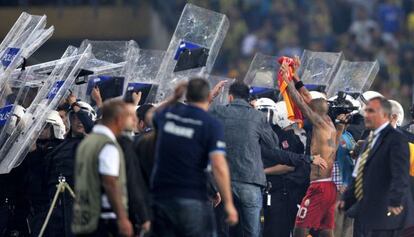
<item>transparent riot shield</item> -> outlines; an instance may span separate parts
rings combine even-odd
[[[0,150],[9,138],[10,139],[13,132],[16,128],[19,129],[18,123],[23,120],[22,119],[25,112],[35,100],[37,98],[37,94],[41,92],[44,85],[52,82],[50,81],[55,79],[45,74],[35,74],[33,70],[39,67],[29,67],[23,71],[15,71],[10,80],[8,80],[6,84],[7,92],[2,93],[0,98],[3,106],[0,110],[3,118],[0,135]],[[77,60],[80,57],[76,57],[77,49],[71,46],[67,48],[60,61],[55,61],[55,68],[61,67],[69,62]]]
[[[298,75],[305,85],[311,90],[316,90],[322,92],[326,92],[327,88],[334,76],[343,58],[342,52],[337,53],[327,52],[315,52],[307,50],[304,50],[301,59],[301,65],[298,70]]]
[[[274,56],[265,55],[258,52],[254,57],[251,63],[248,71],[244,79],[245,83],[250,86],[251,90],[251,96],[255,98],[259,98],[263,97],[270,98],[277,101],[279,94],[279,88],[277,78],[278,73],[280,66],[278,62],[278,57]]]
[[[92,58],[84,65],[82,69],[94,71],[100,70],[101,71],[107,70],[111,70],[114,68],[121,68],[126,63],[110,63],[105,61],[99,60]],[[57,64],[59,64],[62,60],[63,62],[66,60],[62,59],[57,59],[59,60],[55,60],[29,66],[26,66],[26,70],[30,70],[35,73],[38,74],[50,74],[53,70]],[[16,69],[14,73],[12,75],[18,74],[20,71],[20,69]]]
[[[53,26],[47,29],[46,28],[46,16],[38,16],[22,13],[22,14],[12,28],[3,41],[0,46],[0,89],[3,90],[4,84],[9,78],[9,75],[14,72],[15,69],[22,64],[24,59],[30,57],[45,41],[51,37],[54,31]]]
[[[16,70],[5,83],[4,89],[0,94],[0,149],[9,137],[14,128],[24,112],[31,104],[37,96],[37,94],[46,82],[48,78],[48,74],[39,74],[34,71],[40,67],[33,66],[35,67],[28,67],[24,70]],[[70,60],[75,60],[75,57],[70,58],[70,56],[74,54],[77,49],[73,47],[68,47],[61,60],[54,61],[55,66],[66,64]]]
[[[126,65],[124,74],[127,82],[127,86],[125,92],[125,97],[126,101],[132,101],[132,93],[140,91],[142,93],[141,98],[140,104],[150,103],[154,103],[156,94],[159,86],[159,82],[156,77],[162,62],[165,52],[166,51],[155,50],[137,49],[131,53],[129,57]]]
[[[157,103],[163,100],[168,96],[171,95],[173,90],[179,81],[186,80],[192,75],[201,75],[210,74],[217,56],[226,34],[229,26],[229,22],[226,16],[222,14],[205,9],[199,7],[191,4],[187,4],[183,11],[171,41],[162,61],[160,68],[157,74],[157,79],[160,83],[156,98]]]
[[[23,71],[18,74],[20,75],[15,76],[9,80],[8,79],[7,86],[6,85],[7,90],[3,91],[0,95],[0,108],[7,105],[13,104],[16,99],[20,89],[26,86],[26,84],[30,83],[30,81],[36,81],[37,76],[41,76],[40,75],[36,75],[32,73],[29,71]]]
[[[88,45],[92,45],[92,52],[95,59],[112,63],[118,63],[125,62],[130,50],[133,48],[138,48],[138,44],[133,40],[127,41],[100,41],[84,40],[81,44],[79,49],[84,50]]]
[[[88,72],[84,77],[79,79],[71,89],[79,99],[93,105],[95,103],[91,97],[92,90],[95,86],[99,87],[103,100],[110,98],[121,96],[123,94],[126,87],[125,70],[126,63],[132,52],[139,49],[138,44],[134,41],[96,41],[84,40],[80,46],[80,50],[83,50],[87,45],[91,45],[93,57],[89,59],[83,67]]]
[[[4,82],[3,89],[0,93],[0,108],[14,102],[9,99],[16,96],[16,92],[23,87],[37,85],[40,83],[44,83],[45,79],[48,77],[55,67],[67,64],[68,60],[73,60],[76,58],[72,55],[78,50],[75,47],[71,46],[66,50],[61,59],[50,62],[29,66],[24,69],[17,69],[9,76],[8,80]],[[24,107],[27,108],[30,104]],[[69,57],[73,57],[72,59]]]
[[[10,30],[3,40],[0,44],[0,52],[4,51],[4,50],[14,39],[14,37],[21,35],[24,30],[27,26],[33,16],[25,12],[23,12],[19,17]]]
[[[373,82],[379,70],[379,65],[378,61],[368,62],[352,62],[344,60],[341,64],[337,72],[328,89],[327,94],[328,98],[335,96],[340,91],[344,92],[351,95],[355,98],[365,91],[369,89]]]
[[[72,86],[71,90],[75,96],[79,99],[88,103],[93,102],[90,95],[92,86],[99,78],[111,78],[121,74],[122,70],[126,63],[118,63],[114,64],[112,63],[108,63],[104,65],[92,68],[90,68],[92,62],[88,61],[85,66],[76,80],[74,85]],[[124,83],[122,83],[121,87],[124,88]],[[93,62],[97,60],[92,59]]]
[[[10,93],[3,93],[4,98],[1,98],[0,117],[0,149],[8,137],[17,125],[18,121],[23,115],[25,110],[29,107],[39,91],[44,84],[47,78],[43,75],[36,75],[29,72],[22,72],[21,76],[13,80],[9,80],[8,88],[10,88]]]
[[[80,74],[75,81],[75,83],[72,87],[71,90],[77,98],[88,103],[91,103],[90,90],[88,91],[89,86],[93,82],[98,78],[103,77],[112,77],[117,75],[121,75],[121,73],[125,65],[125,62],[117,63],[111,63],[94,59],[89,59],[85,64]]]
[[[228,104],[228,100],[229,90],[230,85],[236,81],[235,79],[231,78],[224,77],[220,76],[215,76],[211,75],[207,77],[207,79],[210,85],[210,89],[213,89],[218,83],[222,81],[226,81],[226,82],[221,90],[219,95],[213,100],[212,105],[224,105]]]
[[[3,146],[0,150],[0,173],[8,173],[13,168],[19,165],[34,146],[36,141],[46,124],[46,119],[49,113],[57,108],[61,100],[65,98],[68,94],[69,89],[74,82],[82,67],[91,56],[91,47],[87,47],[83,52],[79,52],[75,49],[72,55],[68,57],[68,63],[60,64],[55,67],[29,107],[27,108],[26,112]]]

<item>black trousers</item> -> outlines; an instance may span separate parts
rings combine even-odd
[[[115,237],[120,236],[119,233],[116,219],[100,219],[99,221],[97,230],[95,232],[88,234],[77,235],[75,236],[82,237]]]
[[[9,208],[4,207],[0,207],[0,237],[6,236],[8,229],[8,225],[11,214],[11,210],[10,212]]]
[[[353,236],[356,237],[400,237],[402,231],[401,229],[389,230],[366,230],[364,227],[356,217],[354,224],[354,232]]]
[[[27,224],[27,220],[25,216],[15,212],[15,206],[10,206],[2,205],[4,206],[0,206],[0,237],[17,236],[29,236],[29,230]]]
[[[271,206],[264,205],[264,222],[263,237],[272,237],[276,236],[281,237],[289,237],[294,228],[295,221],[298,209],[297,206],[301,201],[304,195],[304,188],[300,186],[290,183],[286,181],[287,184],[286,187],[271,191]]]

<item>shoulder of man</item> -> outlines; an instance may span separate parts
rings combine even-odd
[[[408,146],[409,139],[401,132],[391,127],[387,127],[384,131],[381,132],[383,137],[382,139],[389,142],[389,144],[402,143],[406,143]]]
[[[397,127],[396,131],[398,132],[406,138],[409,142],[414,143],[414,134],[410,133],[410,132],[405,130],[398,127]]]
[[[126,136],[122,135],[120,136],[118,136],[117,139],[118,144],[124,149],[128,148],[133,147],[133,140],[130,138]]]
[[[227,107],[226,105],[212,104],[211,104],[208,111],[209,113],[213,113],[213,114],[219,111],[224,111]]]
[[[105,135],[100,133],[92,132],[92,133],[85,137],[80,144],[81,145],[82,145],[91,141],[96,141],[98,139],[104,139],[106,145],[107,144],[111,144],[116,145],[117,143],[115,142],[109,137]]]
[[[214,128],[223,128],[223,123],[217,118],[209,114],[207,114],[206,119],[206,120],[210,125],[211,126]]]

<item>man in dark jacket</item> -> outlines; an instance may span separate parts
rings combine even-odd
[[[149,110],[155,106],[148,104],[143,104],[136,110],[136,114],[138,119],[138,127],[137,125],[138,134],[134,138],[134,143],[135,151],[137,155],[139,160],[140,166],[147,190],[149,190],[150,177],[153,169],[155,153],[155,141],[156,139],[155,134],[150,124],[146,119],[147,114]]]
[[[143,177],[139,161],[133,143],[133,131],[138,119],[135,114],[135,106],[132,104],[128,104],[129,118],[126,125],[126,129],[122,135],[117,138],[118,141],[124,153],[126,165],[127,184],[128,196],[128,205],[129,217],[135,228],[136,234],[138,234],[142,231],[145,233],[149,231],[151,223],[150,220],[151,218],[149,197],[149,193]]]
[[[399,236],[402,230],[405,226],[413,224],[414,212],[414,207],[409,188],[409,153],[407,140],[389,124],[389,120],[391,112],[391,104],[385,99],[378,97],[370,100],[365,109],[365,124],[367,128],[372,130],[369,136],[361,154],[356,164],[353,176],[355,179],[351,186],[346,192],[344,196],[345,202],[339,206],[348,209],[348,213],[356,217],[355,233],[354,236]]]

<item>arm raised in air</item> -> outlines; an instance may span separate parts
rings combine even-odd
[[[301,94],[299,93],[295,87],[295,86],[294,82],[288,79],[288,73],[289,71],[288,64],[284,62],[281,67],[281,70],[283,75],[283,79],[287,84],[287,90],[294,103],[297,105],[306,118],[308,118],[314,126],[323,126],[325,123],[322,117],[313,111],[305,101]]]

